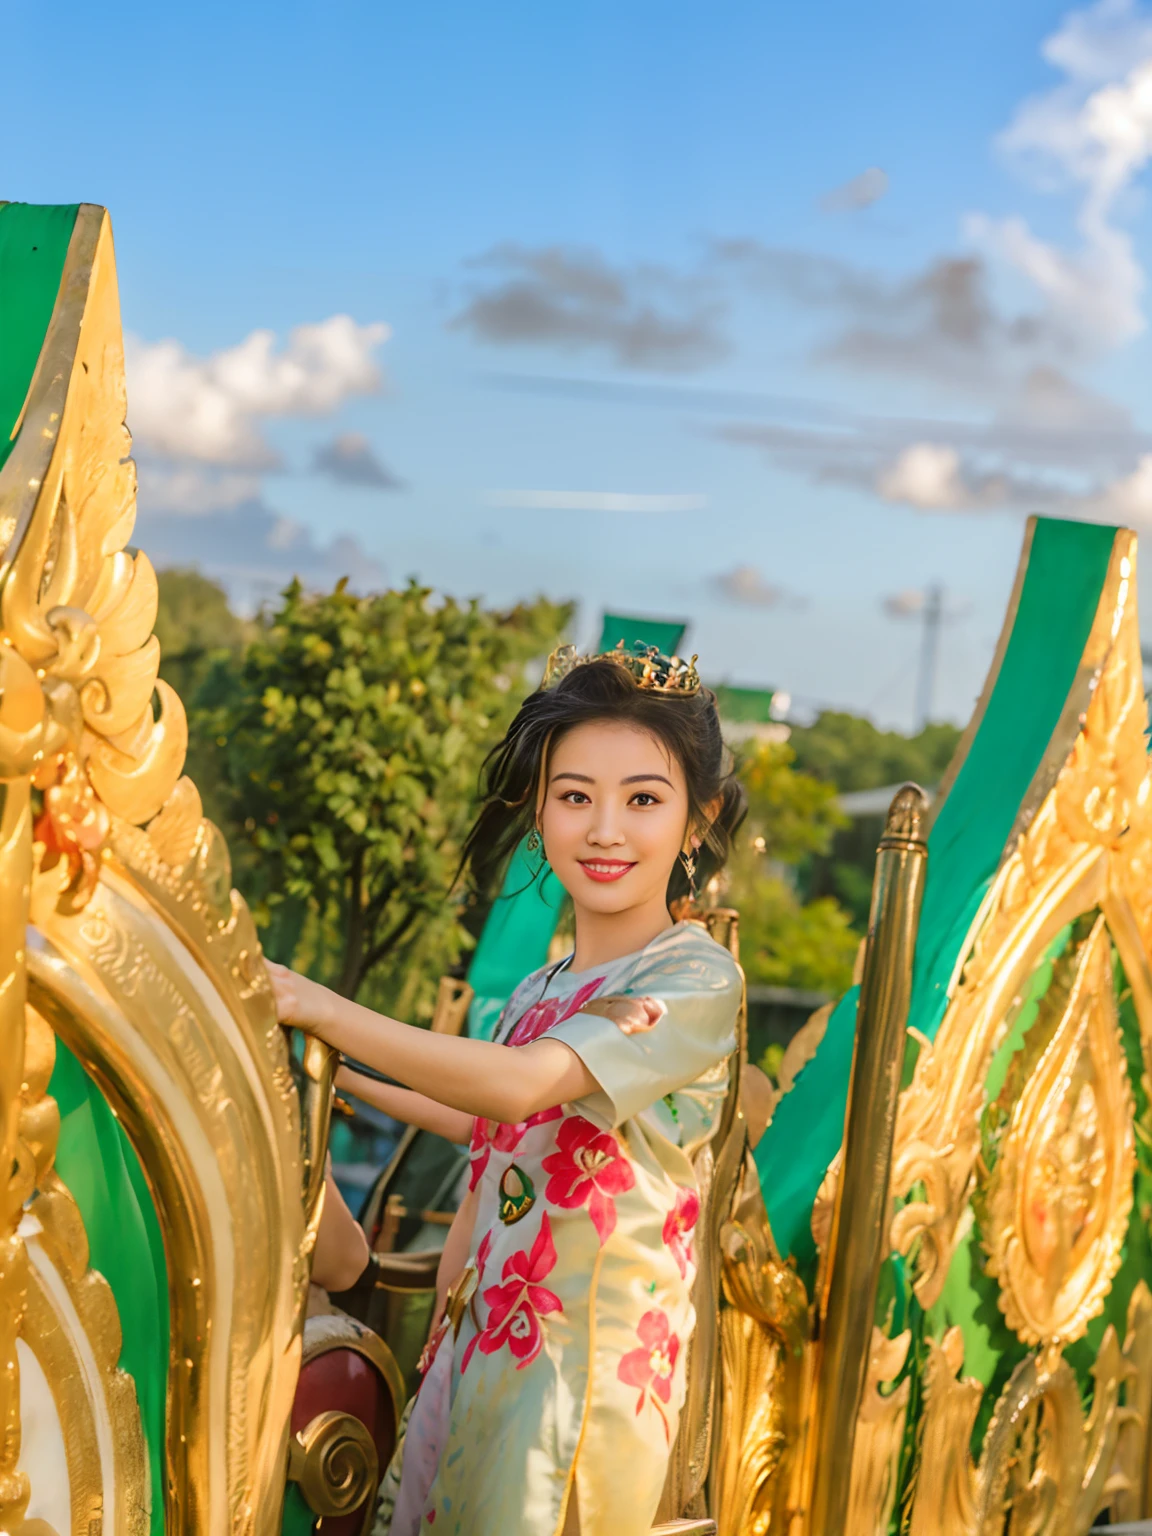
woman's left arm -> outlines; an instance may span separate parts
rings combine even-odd
[[[449,1108],[513,1125],[540,1111],[583,1098],[600,1087],[596,1079],[571,1048],[559,1041],[545,1038],[516,1049],[491,1042],[432,1033],[376,1013],[278,964],[267,964],[280,1021],[312,1032],[347,1056],[357,1059]]]

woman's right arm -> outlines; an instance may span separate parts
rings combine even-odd
[[[456,1212],[449,1230],[438,1266],[435,1307],[430,1332],[434,1332],[444,1314],[448,1292],[465,1268],[469,1255],[477,1207],[477,1190],[472,1188],[464,1198]]]
[[[457,1145],[468,1145],[472,1136],[474,1117],[444,1105],[429,1096],[395,1085],[385,1084],[342,1065],[336,1073],[335,1087],[364,1101],[399,1121],[433,1133]]]

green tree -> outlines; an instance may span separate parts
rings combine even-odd
[[[350,997],[368,985],[373,1001],[383,1001],[419,974],[423,997],[468,943],[459,899],[450,894],[462,839],[474,810],[479,766],[524,693],[526,664],[549,650],[569,620],[571,609],[542,600],[500,612],[435,596],[414,581],[406,589],[357,598],[342,583],[330,594],[314,596],[293,583],[278,610],[237,661],[216,658],[198,693],[195,726],[210,735],[233,847],[241,843],[242,883],[273,956],[303,964]],[[411,984],[404,993],[412,1011],[420,1012]]]
[[[226,591],[220,584],[190,568],[169,568],[158,572],[159,602],[154,632],[161,645],[161,677],[177,690],[186,704],[191,703],[213,656],[221,652],[238,653],[255,628],[232,611]]]
[[[798,769],[836,787],[842,793],[898,784],[909,779],[929,788],[937,785],[959,741],[960,730],[950,723],[931,723],[911,737],[895,731],[881,731],[869,719],[839,711],[822,711],[809,727],[793,727],[789,739]]]
[[[740,911],[741,957],[749,983],[785,986],[836,993],[848,987],[860,935],[852,929],[850,915],[831,897],[805,902],[797,893],[797,873],[807,859],[826,852],[836,832],[847,820],[838,809],[836,788],[798,770],[791,745],[772,742],[757,745],[744,754],[738,770],[749,796],[749,813],[729,863],[727,897]]]
[[[961,732],[950,723],[931,723],[913,736],[878,729],[870,720],[843,712],[825,711],[810,726],[794,728],[789,739],[799,768],[843,793],[893,786],[910,779],[930,790],[938,785],[957,746]],[[809,897],[833,896],[851,913],[854,924],[863,930],[867,922],[877,843],[882,833],[885,812],[856,817],[836,833],[828,849],[811,860],[804,871],[803,884]]]
[[[154,632],[161,646],[160,677],[177,691],[189,715],[189,740],[185,770],[199,787],[207,816],[224,828],[234,849],[238,846],[235,830],[229,823],[229,807],[219,792],[220,777],[212,735],[204,730],[196,717],[197,695],[214,661],[235,665],[247,641],[256,634],[259,623],[242,619],[232,609],[224,587],[192,568],[168,568],[157,572],[159,602]],[[240,881],[243,874],[243,852],[242,848],[235,873]]]

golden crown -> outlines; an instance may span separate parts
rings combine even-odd
[[[697,655],[687,662],[677,656],[667,657],[654,646],[646,646],[638,642],[628,651],[622,639],[614,649],[581,657],[572,643],[560,646],[549,656],[542,687],[548,690],[577,667],[595,661],[613,661],[628,670],[639,688],[688,696],[696,694],[701,686],[696,667]]]

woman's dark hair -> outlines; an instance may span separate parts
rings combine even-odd
[[[546,760],[567,731],[597,719],[630,724],[653,734],[681,765],[687,787],[690,823],[703,840],[697,855],[696,884],[701,890],[723,866],[746,809],[745,790],[732,771],[731,756],[722,740],[715,695],[704,687],[693,695],[640,687],[629,668],[607,658],[580,663],[550,688],[538,690],[525,700],[501,742],[488,755],[482,773],[483,805],[465,843],[462,856],[479,891],[492,892],[512,851],[535,826],[538,791]],[[668,886],[668,905],[689,895],[689,882],[681,860],[676,862]],[[706,809],[719,801],[719,813],[711,820]]]

